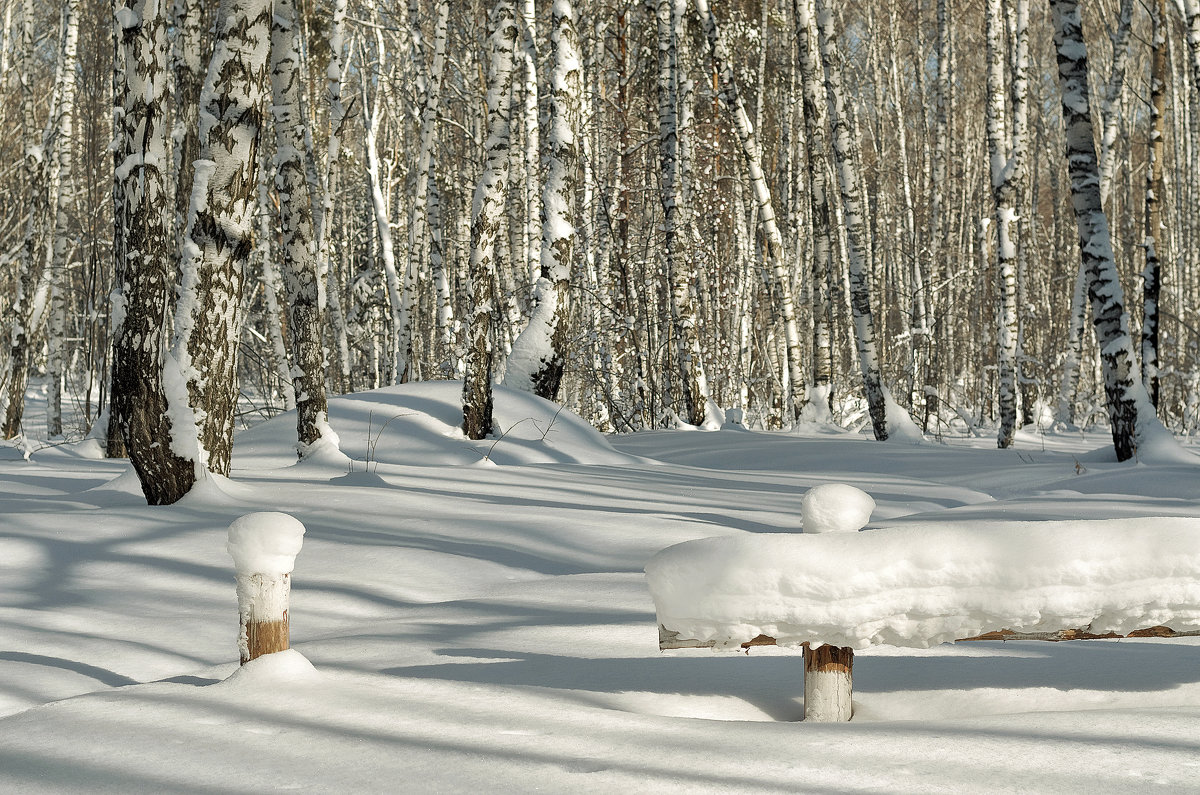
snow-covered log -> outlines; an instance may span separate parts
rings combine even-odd
[[[737,648],[765,636],[781,646],[822,643],[859,649],[880,644],[921,648],[997,630],[1025,633],[1053,633],[1067,628],[1122,635],[1147,627],[1168,626],[1177,631],[1200,630],[1200,518],[1149,518],[1032,522],[951,522],[846,532],[732,535],[685,542],[660,551],[645,567],[662,632],[676,644]]]

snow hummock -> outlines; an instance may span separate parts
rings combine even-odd
[[[227,550],[234,560],[236,570],[240,573],[251,574],[276,575],[288,574],[293,570],[296,556],[301,549],[305,527],[300,521],[285,513],[272,511],[247,514],[233,521],[228,530]]]
[[[921,648],[1001,629],[1032,633],[1085,628],[1094,633],[1125,633],[1162,624],[1179,631],[1200,629],[1200,518],[1136,518],[1086,521],[948,523],[887,528],[852,534],[767,534],[705,538],[672,546],[652,557],[645,571],[660,624],[688,639],[732,647],[762,634],[775,638],[780,645],[797,645],[806,641],[861,648],[881,644]]]
[[[806,493],[801,503],[801,510],[804,533],[856,532],[867,524],[876,505],[874,500],[864,491],[848,484],[836,483],[828,483],[815,486]]]
[[[295,649],[287,649],[281,651],[260,656],[241,665],[226,679],[220,683],[220,687],[238,690],[261,691],[271,691],[281,686],[321,682],[322,677],[320,673],[305,656]]]

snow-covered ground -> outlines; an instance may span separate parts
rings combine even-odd
[[[855,719],[849,724],[801,724],[802,662],[788,650],[659,652],[654,610],[642,569],[665,546],[709,536],[797,532],[805,492],[815,484],[846,483],[867,491],[876,503],[869,527],[970,528],[973,522],[1200,517],[1200,467],[1179,457],[1117,466],[1104,433],[1022,434],[1015,450],[996,451],[991,439],[952,439],[943,444],[880,443],[828,428],[769,434],[741,430],[652,432],[604,439],[564,411],[508,391],[498,393],[499,442],[469,443],[457,430],[455,384],[421,384],[335,399],[330,417],[344,450],[295,465],[290,416],[279,417],[240,434],[232,481],[210,480],[176,507],[147,507],[123,462],[104,461],[91,443],[44,448],[26,460],[17,448],[0,448],[0,792],[289,790],[332,792],[676,791],[1195,791],[1200,761],[1200,639],[942,644],[926,650],[871,646],[855,662]],[[226,529],[235,518],[255,511],[286,511],[307,528],[293,574],[290,617],[293,651],[238,666],[238,610]]]

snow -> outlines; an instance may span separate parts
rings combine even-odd
[[[227,550],[234,561],[237,573],[273,575],[287,574],[293,570],[296,556],[301,550],[305,529],[302,523],[286,513],[270,511],[245,514],[237,519],[228,527]]]
[[[847,484],[827,483],[815,486],[808,490],[801,502],[801,512],[804,533],[855,532],[867,524],[876,504],[867,492]]]
[[[979,525],[1200,516],[1200,484],[1194,462],[1163,460],[1114,463],[1108,430],[1067,433],[1019,431],[1013,449],[995,450],[993,438],[946,437],[944,444],[878,444],[863,434],[804,424],[787,431],[660,431],[602,438],[570,413],[526,395],[496,390],[502,440],[464,441],[453,415],[460,384],[417,384],[332,399],[328,418],[357,474],[363,470],[368,427],[375,436],[376,486],[332,482],[347,473],[347,461],[296,460],[294,416],[281,416],[238,435],[232,481],[213,478],[180,505],[148,508],[125,462],[100,460],[70,444],[41,448],[33,423],[44,414],[43,386],[35,380],[28,394],[32,455],[0,447],[0,792],[353,791],[803,792],[1192,791],[1200,721],[1199,639],[944,644],[925,649],[875,645],[856,654],[854,721],[837,727],[802,724],[802,662],[791,649],[755,648],[749,656],[694,650],[659,653],[654,606],[641,570],[660,549],[718,535],[836,545],[909,529],[929,537],[977,530]],[[247,513],[284,510],[307,528],[290,591],[291,650],[238,666],[236,583],[225,545],[228,525]],[[797,534],[805,493],[826,482],[854,485],[876,501],[870,528],[857,534]],[[1091,543],[1079,551],[1086,562],[1106,547]]]
[[[1166,624],[1179,631],[1200,630],[1200,518],[1143,518],[1060,522],[970,522],[880,529],[846,535],[771,535],[723,536],[682,543],[658,553],[645,569],[660,623],[683,638],[735,647],[764,633],[784,645],[799,645],[807,641],[859,648],[882,644],[923,648],[1002,629],[1026,633],[1085,628],[1094,633],[1125,633]],[[846,501],[846,515],[860,510],[862,497],[851,494]],[[837,500],[823,494],[819,501],[832,509]]]

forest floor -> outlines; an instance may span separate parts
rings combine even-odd
[[[342,447],[296,465],[291,417],[283,415],[239,434],[232,480],[210,478],[175,507],[147,507],[125,462],[103,460],[94,442],[0,451],[0,791],[240,792],[269,789],[334,792],[667,791],[1107,792],[1195,790],[1200,760],[1200,639],[945,644],[927,650],[875,647],[859,651],[855,666],[855,719],[844,725],[802,723],[802,662],[794,651],[755,648],[752,653],[658,652],[654,610],[641,569],[658,550],[681,541],[722,534],[795,532],[803,493],[814,484],[844,482],[868,491],[877,503],[870,527],[984,520],[1093,519],[1200,515],[1200,463],[1114,463],[1107,433],[1021,433],[1016,449],[998,451],[990,437],[883,443],[831,427],[804,427],[794,432],[660,431],[602,438],[574,416],[521,394],[498,392],[499,442],[470,443],[456,430],[457,386],[418,384],[334,399],[330,415]],[[253,511],[287,511],[308,528],[294,571],[290,618],[293,650],[238,669],[238,615],[225,531],[234,518]]]

